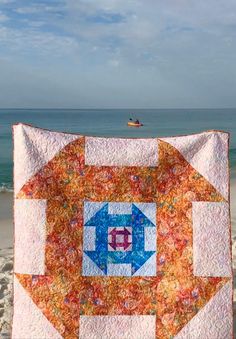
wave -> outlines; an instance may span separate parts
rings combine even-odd
[[[13,192],[13,188],[10,184],[4,183],[0,183],[0,193]]]

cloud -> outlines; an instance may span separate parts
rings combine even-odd
[[[98,14],[86,17],[86,21],[89,23],[102,24],[115,24],[120,23],[125,21],[125,17],[118,13],[96,13]]]
[[[17,52],[19,56],[36,56],[50,56],[53,54],[55,59],[64,55],[68,55],[71,53],[78,53],[78,48],[79,46],[76,40],[71,37],[58,35],[48,32],[42,32],[32,29],[28,29],[22,30],[5,27],[0,27],[0,41],[3,49],[10,54]]]
[[[3,5],[12,3],[16,0],[0,0],[0,4],[4,4]]]
[[[72,92],[78,87],[83,99],[89,93],[97,105],[109,99],[109,105],[118,105],[118,101],[123,99],[127,106],[129,102],[150,105],[170,105],[170,97],[172,105],[190,104],[203,106],[218,100],[235,102],[232,89],[236,84],[236,75],[234,59],[236,52],[236,0],[206,0],[165,0],[75,0],[39,1],[19,0],[8,5],[2,5],[3,9],[0,15],[0,32],[1,56],[7,58],[16,64],[30,64],[38,73],[43,68],[49,80],[65,82]],[[8,0],[0,0],[1,4],[7,4]],[[54,73],[48,65],[53,65]]]
[[[39,2],[38,4],[37,2],[32,5],[32,4],[27,5],[29,6],[18,7],[14,8],[14,11],[19,14],[25,15],[32,14],[37,14],[41,13],[42,14],[46,14],[50,12],[54,13],[59,10],[63,10],[64,8],[64,6],[60,5],[61,4],[55,6],[47,5]]]
[[[105,65],[119,50],[125,60],[132,63],[134,58],[137,62],[144,62],[157,60],[156,56],[162,54],[161,48],[170,50],[177,48],[176,39],[180,48],[188,44],[192,47],[198,48],[197,44],[200,36],[204,41],[216,35],[220,36],[224,39],[229,37],[233,30],[232,26],[236,19],[236,3],[232,0],[228,0],[226,5],[223,0],[218,1],[217,6],[213,0],[204,1],[168,0],[164,3],[160,1],[148,0],[144,3],[140,0],[65,0],[65,2],[42,2],[36,1],[32,3],[27,0],[25,6],[18,6],[14,10],[19,16],[16,21],[27,17],[28,26],[42,28],[44,34],[52,33],[65,35],[80,42],[88,52],[95,46],[103,53]]]
[[[5,22],[9,20],[9,17],[0,11],[0,23],[1,23]]]
[[[46,25],[46,22],[44,21],[35,20],[35,21],[31,19],[32,20],[29,20],[25,18],[21,20],[23,21],[22,22],[26,24],[31,27],[38,28],[39,28]]]
[[[15,9],[15,12],[19,14],[31,14],[38,13],[40,10],[40,13],[43,9],[43,8],[32,6],[30,7],[20,7]]]
[[[118,67],[120,65],[120,61],[119,60],[113,59],[114,60],[110,60],[109,63],[112,67]]]

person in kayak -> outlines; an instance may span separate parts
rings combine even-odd
[[[131,123],[138,125],[140,125],[140,123],[138,119],[137,118],[134,122],[132,118],[131,118],[129,119]]]

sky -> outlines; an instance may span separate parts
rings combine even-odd
[[[213,108],[236,107],[236,0],[230,0],[45,0],[41,1],[15,0],[0,0],[0,107],[25,108],[188,108]]]

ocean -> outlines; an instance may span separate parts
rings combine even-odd
[[[19,122],[30,124],[35,126],[53,130],[96,136],[142,138],[145,137],[157,137],[170,136],[201,132],[206,130],[217,129],[223,130],[231,133],[230,144],[230,160],[231,174],[235,175],[236,171],[236,109],[131,109],[73,109],[0,109],[0,191],[11,191],[13,186],[12,181],[12,170],[13,166],[12,159],[12,124]],[[138,118],[144,125],[142,128],[132,128],[127,126],[127,122],[131,116],[134,119]]]

